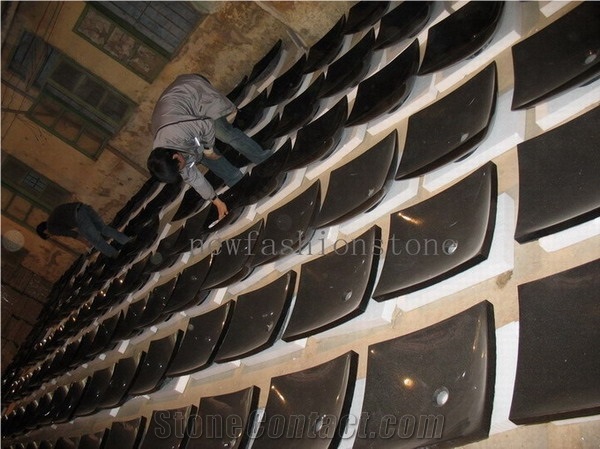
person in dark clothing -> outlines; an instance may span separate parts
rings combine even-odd
[[[77,239],[81,236],[90,244],[100,251],[104,255],[113,258],[118,255],[119,251],[105,240],[105,237],[112,239],[122,245],[130,241],[129,237],[110,226],[106,225],[98,213],[89,205],[79,202],[73,202],[58,206],[51,212],[47,220],[39,224],[36,229],[37,233],[41,238],[46,239],[51,235],[64,236]]]

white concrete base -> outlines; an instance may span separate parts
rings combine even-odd
[[[562,231],[543,237],[538,240],[539,245],[548,253],[557,251],[591,238],[600,235],[600,218],[595,219]]]
[[[549,17],[553,15],[560,10],[573,2],[567,1],[557,1],[551,0],[553,1],[539,1],[539,8],[545,17]]]
[[[490,430],[490,435],[514,429],[518,426],[509,420],[510,409],[511,407],[517,368],[519,333],[519,322],[512,322],[496,330],[496,374],[495,389]]]
[[[281,340],[276,341],[273,346],[269,347],[254,355],[241,359],[240,361],[242,365],[250,366],[254,366],[272,361],[289,355],[305,349],[307,341],[307,339],[305,338],[289,342],[285,342]]]
[[[484,261],[473,267],[450,278],[437,283],[431,286],[397,298],[397,307],[404,311],[409,311],[423,306],[443,297],[447,296],[499,275],[514,268],[514,244],[513,239],[515,227],[515,221],[514,200],[505,192],[498,197],[495,230],[488,258]]]
[[[182,375],[184,376],[175,377],[167,380],[163,385],[161,389],[149,395],[151,401],[167,399],[174,397],[178,395],[183,394],[188,384],[190,379],[190,375]]]
[[[423,187],[428,191],[432,192],[469,173],[504,153],[525,140],[526,111],[511,111],[512,89],[499,97],[497,101],[495,114],[490,124],[491,128],[486,138],[474,152],[464,160],[447,164],[423,176]]]

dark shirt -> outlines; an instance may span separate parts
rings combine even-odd
[[[77,238],[79,234],[74,230],[78,228],[77,215],[77,210],[82,203],[78,202],[68,203],[58,206],[52,211],[47,220],[47,232],[50,234]]]

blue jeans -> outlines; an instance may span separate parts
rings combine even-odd
[[[78,232],[90,243],[103,254],[109,257],[116,257],[118,254],[118,250],[106,242],[105,237],[111,238],[123,245],[130,240],[126,235],[111,227],[105,224],[102,219],[96,211],[88,205],[82,204],[77,211]]]
[[[215,134],[216,139],[229,145],[254,163],[260,163],[269,157],[270,153],[262,149],[260,145],[242,131],[232,126],[225,117],[214,120]],[[225,157],[221,157],[215,160],[203,157],[200,163],[205,166],[221,179],[230,187],[236,184],[243,176],[239,169],[231,164]]]

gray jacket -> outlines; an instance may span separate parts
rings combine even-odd
[[[155,106],[152,117],[152,130],[154,137],[153,148],[163,147],[176,150],[185,154],[186,162],[184,169],[180,172],[184,181],[189,184],[205,199],[213,199],[216,195],[213,188],[198,169],[197,164],[201,162],[204,149],[213,148],[215,140],[214,120],[228,115],[236,110],[236,106],[225,96],[216,90],[206,79],[199,75],[189,74],[178,76],[174,82],[169,85],[161,95]]]

